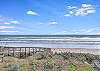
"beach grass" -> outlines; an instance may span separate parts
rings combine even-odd
[[[89,54],[77,53],[58,53],[52,54],[45,52],[41,53],[37,53],[31,56],[29,56],[25,58],[21,58],[17,57],[18,58],[9,56],[4,57],[4,62],[2,63],[1,61],[0,66],[0,71],[98,71],[94,68],[93,63],[93,61],[96,60],[100,61],[100,56],[96,55]]]

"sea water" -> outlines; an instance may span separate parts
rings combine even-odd
[[[99,49],[100,47],[100,35],[0,35],[0,46],[11,47],[38,47],[53,48],[95,48]]]

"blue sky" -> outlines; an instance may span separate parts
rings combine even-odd
[[[84,35],[91,34],[100,34],[100,0],[0,0],[0,34],[6,34],[13,35],[17,34],[22,35],[38,35],[43,34],[52,35],[67,34],[78,34],[76,35],[82,34],[86,34]]]

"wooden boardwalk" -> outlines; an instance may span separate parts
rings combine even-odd
[[[36,47],[0,47],[0,55],[1,61],[2,63],[5,56],[9,56],[16,57],[17,54],[19,57],[20,59],[23,54],[24,56],[25,57],[30,56],[36,54],[38,52],[43,52],[48,50],[52,50],[50,48]]]
[[[50,48],[36,47],[0,47],[0,61],[1,59],[0,63],[1,61],[2,63],[5,56],[9,56],[21,58],[23,57],[26,58],[27,56],[31,56],[39,52],[39,53],[42,52],[46,52],[44,51],[51,53],[62,53],[66,52],[75,53],[87,53],[96,55],[100,55],[100,49],[92,49],[78,48]]]

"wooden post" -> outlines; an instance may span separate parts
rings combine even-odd
[[[37,48],[37,52],[39,52],[39,49],[41,48]]]
[[[35,48],[35,55],[37,51],[37,48]]]
[[[34,54],[34,47],[33,49],[33,56]]]
[[[4,47],[0,47],[0,54],[1,62],[4,62]]]
[[[9,55],[9,46],[8,48],[8,57]]]
[[[13,56],[14,58],[15,49],[14,47],[13,50]]]
[[[26,46],[25,48],[25,59],[27,55],[26,52]]]
[[[4,62],[4,47],[3,49],[2,58],[2,62]]]
[[[29,48],[29,57],[30,55],[30,46]]]
[[[21,57],[21,46],[20,48],[20,59]]]
[[[4,60],[2,56],[2,58],[2,63]]]

